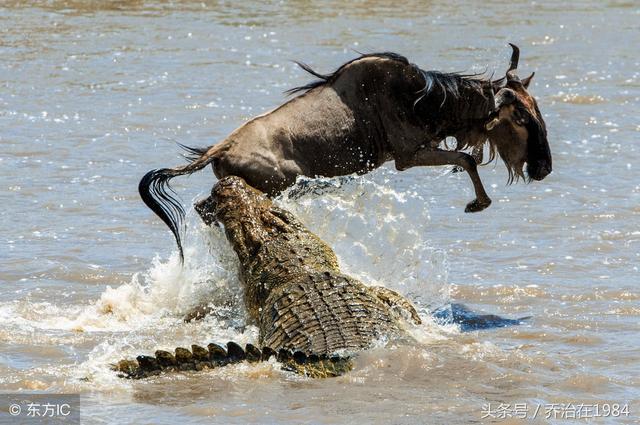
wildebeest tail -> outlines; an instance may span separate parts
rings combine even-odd
[[[213,161],[219,145],[209,148],[193,148],[179,145],[189,153],[185,156],[192,162],[184,166],[172,168],[166,168],[151,170],[140,180],[138,190],[143,201],[169,228],[175,237],[179,250],[181,261],[184,259],[181,236],[185,212],[183,207],[169,183],[170,179],[177,176],[190,174],[205,167]]]

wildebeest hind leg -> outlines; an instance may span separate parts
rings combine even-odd
[[[431,166],[456,165],[461,167],[468,172],[474,187],[476,198],[467,204],[464,212],[476,212],[481,211],[488,207],[491,203],[491,199],[487,195],[477,171],[476,161],[471,155],[461,152],[456,152],[436,150],[430,150],[422,149],[407,158],[398,157],[395,159],[396,167],[400,171],[416,166]]]
[[[287,188],[295,183],[296,177],[303,173],[294,161],[289,161],[278,158],[272,152],[251,152],[245,157],[241,157],[230,155],[225,156],[216,166],[216,175],[220,178],[232,175],[243,178],[247,184],[257,189],[271,197],[275,197]]]

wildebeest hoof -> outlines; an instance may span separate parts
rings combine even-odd
[[[491,205],[491,201],[489,198],[487,201],[481,202],[477,199],[476,199],[467,204],[465,211],[466,213],[477,212],[481,211],[485,209]]]

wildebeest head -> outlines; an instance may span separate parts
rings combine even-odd
[[[514,178],[525,177],[523,169],[526,163],[526,173],[529,178],[536,180],[543,180],[552,170],[552,159],[547,137],[546,126],[538,107],[536,100],[530,95],[527,89],[535,73],[521,80],[515,73],[519,58],[519,48],[511,43],[513,50],[510,66],[505,77],[493,82],[494,94],[496,108],[489,118],[486,128],[491,146],[496,149],[508,168],[510,183]]]

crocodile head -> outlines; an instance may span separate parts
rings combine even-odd
[[[289,213],[277,207],[265,194],[250,186],[241,178],[236,176],[229,176],[220,180],[212,190],[211,196],[197,203],[195,208],[206,224],[221,223],[224,227],[227,238],[231,243],[241,262],[245,263],[254,256],[264,243],[273,239],[274,235],[289,232],[299,227],[296,219]]]

